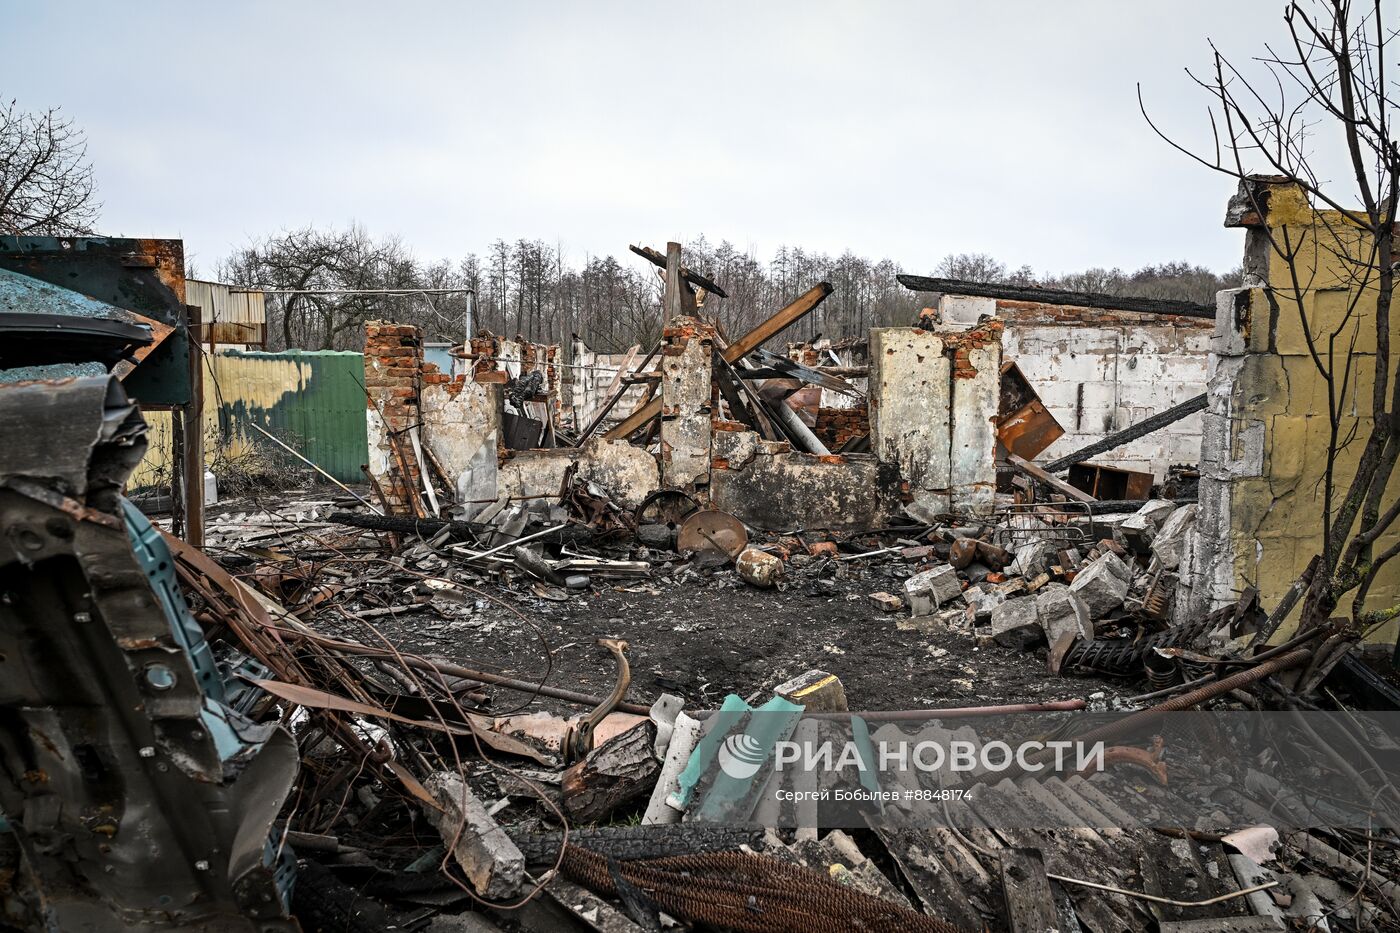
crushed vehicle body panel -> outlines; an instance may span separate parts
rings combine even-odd
[[[0,916],[28,927],[69,930],[297,930],[288,914],[292,873],[291,854],[270,841],[269,830],[296,773],[297,753],[290,735],[277,725],[257,725],[226,704],[224,678],[179,589],[169,551],[158,531],[118,493],[145,448],[145,424],[115,378],[106,376],[0,386],[0,428],[9,441],[0,452],[0,818],[0,858],[16,880],[9,896],[0,889]]]

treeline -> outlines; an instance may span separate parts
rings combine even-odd
[[[230,256],[216,267],[216,277],[233,284],[288,291],[269,300],[269,348],[358,349],[365,321],[380,318],[416,324],[433,340],[461,341],[471,313],[473,330],[563,344],[575,333],[598,351],[619,351],[633,344],[649,347],[660,335],[662,279],[656,267],[629,252],[571,260],[560,247],[540,240],[495,241],[483,254],[470,253],[459,261],[418,262],[399,237],[375,238],[357,227],[342,231],[307,228],[264,238]],[[1062,276],[1038,275],[1028,266],[1011,269],[986,254],[949,255],[931,269],[907,270],[891,259],[872,260],[848,250],[837,256],[782,246],[766,261],[725,241],[713,245],[702,235],[684,245],[684,263],[724,287],[728,297],[707,296],[703,310],[725,333],[736,337],[821,280],[834,285],[832,296],[787,335],[793,340],[858,335],[873,326],[908,324],[929,299],[901,287],[894,276],[905,271],[985,282],[1007,282],[1116,294],[1213,302],[1215,290],[1238,283],[1238,271],[1223,276],[1187,263],[1170,263],[1129,272],[1096,268]],[[397,289],[461,290],[407,295],[349,294]]]

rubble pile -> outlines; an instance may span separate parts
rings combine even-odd
[[[1089,459],[1201,411],[1201,395],[1041,465],[1035,459],[1064,433],[1013,359],[995,302],[951,301],[910,327],[877,328],[844,358],[829,341],[776,354],[762,347],[834,291],[822,282],[733,340],[699,311],[720,286],[682,265],[679,243],[633,250],[664,272],[666,319],[655,347],[634,370],[634,346],[589,418],[559,419],[558,348],[478,334],[449,351],[451,375],[426,361],[421,331],[389,321],[369,324],[365,351],[368,484],[351,487],[296,453],[336,487],[233,501],[205,516],[188,471],[167,532],[122,494],[146,447],[147,423],[115,374],[0,385],[0,422],[18,435],[51,421],[52,449],[18,443],[0,451],[0,928],[187,929],[306,931],[982,931],[1400,930],[1399,733],[1369,714],[1390,686],[1356,673],[1363,633],[1345,619],[1284,624],[1310,581],[1306,573],[1268,607],[1253,587],[1199,610],[1191,584],[1210,574],[1190,467],[1155,475]],[[112,364],[150,337],[119,327]],[[1213,312],[1154,301],[1150,314]],[[153,268],[122,254],[113,269]]]
[[[471,521],[387,520],[345,498],[323,498],[281,516],[235,511],[209,527],[217,562],[172,542],[182,577],[223,649],[264,664],[265,715],[310,714],[296,726],[304,763],[282,831],[305,865],[297,896],[309,904],[332,890],[349,929],[368,921],[425,929],[654,929],[669,923],[736,929],[1014,929],[1016,913],[1035,901],[1034,877],[1058,878],[1069,896],[1058,908],[1088,929],[1195,929],[1199,919],[1249,930],[1257,919],[1325,912],[1337,923],[1382,927],[1393,906],[1385,884],[1351,872],[1369,857],[1375,879],[1388,853],[1347,832],[1276,834],[1261,851],[1231,840],[1233,827],[1209,826],[1210,801],[1196,796],[1160,737],[1118,751],[1122,763],[1093,778],[998,784],[979,798],[980,828],[874,826],[857,832],[811,824],[775,831],[773,815],[750,800],[743,820],[713,823],[707,800],[683,792],[683,772],[713,711],[689,709],[679,696],[636,697],[626,642],[600,637],[595,656],[612,671],[614,690],[601,697],[471,668],[467,658],[409,652],[379,631],[391,621],[449,619],[482,600],[503,606],[525,628],[537,609],[648,581],[677,589],[722,586],[843,597],[880,580],[866,600],[903,638],[1014,650],[1049,672],[1094,678],[1087,699],[1069,678],[1060,704],[1021,704],[1027,709],[1148,709],[1172,696],[1238,708],[1277,707],[1315,694],[1332,633],[1301,633],[1277,648],[1259,648],[1270,622],[1250,596],[1205,620],[1172,623],[1173,585],[1193,507],[1155,499],[1124,515],[1095,515],[1053,502],[977,520],[964,517],[862,533],[762,533],[692,503],[627,511],[570,474],[558,497],[485,509]],[[849,702],[838,675],[814,669],[774,687],[769,702],[812,714],[844,715]],[[1047,806],[1083,813],[1098,830],[1003,829],[997,819]],[[1114,789],[1126,782],[1165,821],[1180,812],[1199,812],[1200,826],[1142,828],[1118,811]],[[1228,768],[1241,791],[1263,776],[1241,761]],[[1125,700],[1104,676],[1145,692]],[[984,716],[998,710],[962,709],[939,714]],[[759,709],[730,696],[724,709]]]

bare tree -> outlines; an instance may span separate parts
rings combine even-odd
[[[1213,146],[1200,152],[1183,145],[1151,125],[1165,141],[1203,165],[1240,183],[1232,212],[1267,217],[1270,186],[1251,174],[1262,171],[1297,184],[1319,210],[1309,220],[1252,227],[1259,254],[1246,256],[1246,283],[1264,287],[1273,313],[1297,316],[1310,359],[1325,386],[1329,431],[1322,487],[1320,572],[1315,574],[1304,602],[1302,625],[1325,621],[1345,596],[1352,594],[1352,619],[1360,625],[1378,624],[1400,614],[1400,607],[1367,608],[1367,596],[1381,569],[1400,554],[1400,543],[1378,551],[1378,542],[1400,515],[1400,498],[1387,491],[1400,448],[1400,383],[1391,351],[1391,308],[1395,274],[1393,246],[1400,161],[1389,118],[1396,87],[1385,72],[1393,31],[1383,21],[1380,1],[1355,9],[1349,0],[1322,0],[1316,3],[1290,2],[1284,13],[1289,45],[1254,59],[1259,71],[1232,61],[1212,45],[1212,68],[1206,76],[1191,75],[1210,97]],[[1346,306],[1336,321],[1310,319],[1309,297],[1319,286],[1346,291]],[[1344,152],[1348,179],[1345,185],[1329,182],[1313,153],[1328,138]],[[1375,355],[1356,352],[1362,327],[1375,329]],[[1369,385],[1369,398],[1355,401],[1369,427],[1351,413],[1358,388]],[[1361,445],[1359,457],[1341,456],[1353,442]]]
[[[96,200],[92,169],[88,161],[84,134],[54,107],[42,113],[22,112],[13,100],[0,106],[0,234],[35,235],[69,235],[90,233],[100,207]]]
[[[962,253],[946,255],[936,268],[935,272],[938,277],[985,283],[1005,281],[1008,270],[1004,264],[990,255],[979,253]]]
[[[241,250],[221,264],[219,275],[229,283],[284,292],[273,296],[269,309],[271,344],[277,348],[347,349],[361,345],[360,329],[367,320],[378,318],[409,320],[416,297],[374,294],[384,289],[412,289],[420,287],[419,266],[397,238],[374,239],[358,226],[344,231],[322,231],[305,228],[265,238]]]

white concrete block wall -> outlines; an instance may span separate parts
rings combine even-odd
[[[1006,326],[1003,342],[1004,359],[1014,360],[1066,432],[1037,459],[1051,460],[1204,392],[1212,327],[1155,323],[1149,315],[1129,322],[1096,323],[1090,312],[1077,321],[1047,321],[1015,309],[1001,314]],[[1195,463],[1200,459],[1201,415],[1195,413],[1182,421],[1095,458],[1094,462],[1153,472],[1160,481],[1172,463]]]

